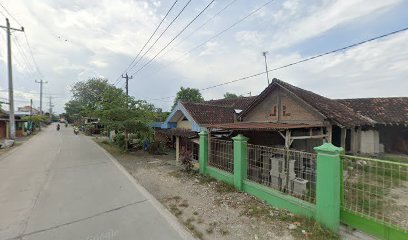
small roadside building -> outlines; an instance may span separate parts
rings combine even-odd
[[[25,116],[29,116],[29,113],[16,111],[15,113],[16,137],[22,137],[27,135],[28,124],[27,121],[21,119]],[[0,110],[0,139],[4,139],[9,138],[9,116],[8,111],[2,110]]]
[[[378,154],[385,151],[407,153],[408,98],[385,98],[336,100],[327,98],[307,90],[302,89],[277,79],[273,79],[272,83],[247,106],[238,116],[234,123],[211,124],[205,125],[212,133],[221,130],[231,130],[233,135],[241,133],[248,137],[250,143],[269,146],[280,146],[308,152],[312,152],[314,147],[320,145],[324,142],[331,142],[335,145],[343,147],[347,152],[355,154]]]
[[[212,124],[234,123],[239,112],[241,112],[255,97],[242,97],[235,99],[225,99],[205,101],[200,103],[185,102],[181,101],[177,104],[165,121],[159,127],[155,124],[155,139],[164,142],[171,142],[176,150],[176,160],[178,161],[183,153],[187,151],[191,153],[193,159],[198,161],[198,151],[199,147],[198,134],[201,131],[206,129],[205,125]]]

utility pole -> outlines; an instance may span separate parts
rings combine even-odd
[[[52,101],[52,96],[49,96],[49,112],[50,122],[52,119],[52,106],[53,108]]]
[[[23,32],[25,28],[21,27],[21,29],[12,28],[10,27],[10,23],[8,18],[6,18],[6,26],[0,26],[1,28],[5,28],[7,31],[7,45],[8,65],[8,74],[9,94],[9,115],[10,133],[10,137],[11,139],[15,139],[15,126],[14,105],[14,93],[13,89],[12,68],[12,63],[11,42],[11,30],[15,31],[19,31]]]
[[[269,76],[267,63],[267,59],[266,56],[268,52],[266,51],[265,51],[261,54],[263,54],[265,60],[265,64],[267,79],[268,85],[268,87],[270,83]]]
[[[129,79],[133,79],[133,76],[130,76],[130,78],[126,72],[125,77],[122,73],[122,78],[125,78],[126,80],[126,87],[125,85],[126,89],[126,95],[128,96],[129,95],[128,92],[128,83]]]
[[[30,100],[30,126],[29,124],[30,129],[30,133],[34,132],[33,131],[33,124],[32,120],[33,110],[33,102],[31,98]]]
[[[130,78],[126,72],[125,77],[122,73],[122,76],[120,77],[125,78],[126,82],[125,89],[126,87],[126,95],[129,96],[128,91],[128,83],[129,79],[132,79],[133,77],[134,76],[130,76]],[[128,133],[126,129],[125,131],[125,146],[126,144],[125,148],[126,152],[128,149]],[[126,99],[126,104],[128,109],[128,104]]]
[[[43,114],[42,107],[42,99],[43,85],[44,83],[48,83],[48,82],[41,80],[39,81],[35,80],[35,82],[40,84],[40,116],[44,115]],[[39,129],[41,130],[41,122],[39,125]]]
[[[31,117],[33,113],[32,109],[33,107],[33,102],[31,98],[30,100],[30,117]]]

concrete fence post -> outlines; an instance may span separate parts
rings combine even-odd
[[[240,134],[232,138],[234,142],[233,141],[234,161],[234,184],[235,188],[241,191],[242,191],[243,187],[243,182],[247,177],[247,167],[248,159],[247,161],[248,156],[247,151],[247,144],[248,138],[244,137],[244,136]]]
[[[343,150],[343,148],[337,147],[329,143],[324,143],[323,145],[313,148],[317,153],[316,191],[316,220],[324,226],[335,232],[338,232],[340,221],[340,195],[341,173],[340,167],[341,163],[340,154]]]
[[[199,133],[199,170],[200,174],[205,174],[208,162],[208,133],[205,131],[203,131]]]

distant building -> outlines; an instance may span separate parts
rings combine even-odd
[[[35,108],[30,107],[32,106],[24,106],[22,107],[18,107],[17,110],[19,112],[30,113],[31,109],[32,108],[32,114],[35,115],[40,114],[40,111]]]

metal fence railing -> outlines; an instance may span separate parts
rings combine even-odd
[[[316,154],[293,150],[288,149],[248,144],[248,179],[267,186],[279,191],[299,198],[312,203],[315,203],[316,183]]]
[[[342,200],[342,209],[367,217],[374,218],[381,223],[394,225],[403,229],[408,232],[408,164],[359,157],[345,155],[341,156],[343,170],[343,187],[344,197]]]
[[[234,159],[233,146],[233,142],[229,141],[215,139],[211,139],[209,159],[208,160],[208,165],[228,172],[233,173],[234,169]]]

